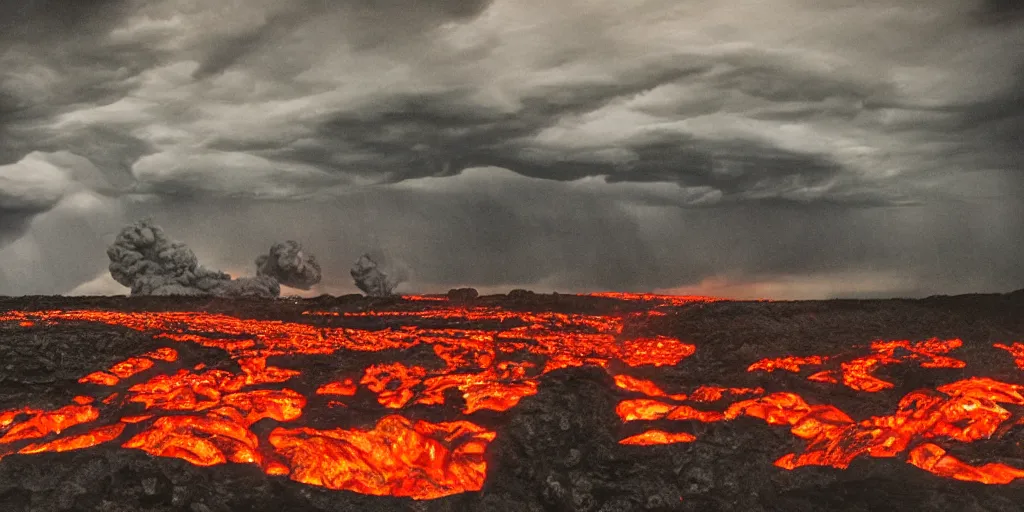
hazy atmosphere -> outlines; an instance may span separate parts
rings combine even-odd
[[[309,290],[282,288],[282,294],[357,293],[348,269],[363,252],[380,250],[412,270],[399,292],[436,292],[467,285],[489,294],[515,288],[576,293],[611,290],[774,298],[874,297],[1010,291],[1024,284],[1024,6],[1009,0],[794,0],[756,1],[600,0],[422,0],[224,0],[0,0],[0,294],[128,294],[109,274],[106,250],[124,225],[146,217],[192,248],[200,261],[235,276],[254,274],[253,258],[281,240],[297,240],[317,257],[324,278]]]

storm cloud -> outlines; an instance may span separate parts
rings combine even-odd
[[[308,292],[352,292],[348,268],[368,248],[384,248],[417,270],[408,289],[439,292],[455,286],[573,291],[605,289],[707,291],[739,296],[815,297],[998,291],[1024,287],[1024,17],[1017,3],[994,0],[770,2],[644,0],[627,6],[613,0],[560,2],[431,0],[412,4],[392,0],[202,3],[183,0],[0,3],[0,281],[0,294],[116,290],[103,282],[102,251],[90,267],[68,243],[93,249],[113,242],[113,224],[148,215],[188,240],[202,260],[237,273],[251,268],[250,255],[265,251],[264,240],[302,237],[318,253],[325,278]],[[62,220],[92,222],[63,243]],[[75,262],[52,276],[45,266]]]
[[[397,265],[385,258],[380,254],[372,255],[367,253],[360,256],[349,271],[357,288],[369,296],[374,297],[384,297],[393,295],[397,287],[408,278],[408,271],[401,266]]]

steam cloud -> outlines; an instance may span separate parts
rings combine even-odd
[[[261,255],[256,259],[257,275],[263,277],[269,277],[288,287],[307,290],[321,281],[322,271],[313,254],[304,251],[300,243],[291,240],[281,243],[276,243],[270,249],[269,254]]]
[[[142,220],[124,228],[106,252],[110,260],[109,271],[118,283],[131,288],[131,295],[250,297],[274,298],[280,295],[280,283],[299,288],[307,289],[321,280],[321,272],[313,255],[302,251],[301,245],[293,241],[275,244],[267,255],[257,258],[257,276],[234,279],[226,273],[201,266],[192,250],[182,242],[171,240],[159,226],[154,225],[148,220]]]
[[[382,255],[371,256],[370,254],[363,254],[355,263],[350,272],[358,288],[370,297],[382,297],[392,295],[395,288],[408,278],[408,271],[403,265],[390,261]]]

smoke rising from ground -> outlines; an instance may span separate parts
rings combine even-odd
[[[280,284],[297,289],[308,290],[321,281],[322,275],[321,268],[313,254],[306,252],[298,242],[289,240],[282,243],[276,243],[270,249],[269,254],[260,255],[255,261],[257,268],[257,275],[269,277],[277,280]]]
[[[368,253],[362,255],[355,263],[350,272],[358,288],[370,297],[382,297],[392,295],[398,285],[408,279],[409,275],[408,269],[398,261],[393,261],[381,254],[372,255]]]
[[[274,244],[268,253],[257,258],[257,276],[233,279],[229,274],[200,265],[194,252],[184,243],[170,239],[160,227],[147,220],[142,220],[124,228],[106,252],[110,260],[109,270],[115,281],[132,289],[130,295],[250,297],[276,297],[280,295],[280,284],[307,290],[321,280],[321,271],[314,255],[304,251],[299,243],[292,241]]]

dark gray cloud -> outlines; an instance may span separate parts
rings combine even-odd
[[[123,228],[114,241],[107,249],[111,277],[120,285],[130,288],[132,296],[205,296],[273,298],[280,294],[280,285],[273,276],[261,273],[255,277],[242,277],[233,279],[229,274],[201,266],[194,252],[184,243],[169,238],[160,227],[147,220],[142,220]]]
[[[1013,0],[984,0],[975,13],[977,19],[985,23],[996,24],[1008,24],[1018,22],[1024,17],[1024,5],[1017,1]]]
[[[360,256],[349,271],[356,287],[365,294],[372,297],[385,297],[394,295],[397,287],[408,278],[407,270],[390,262],[380,254],[373,255],[367,253]]]
[[[315,255],[303,249],[302,245],[295,241],[290,240],[272,245],[268,253],[258,256],[255,262],[257,269],[257,275],[271,277],[283,285],[299,289],[308,290],[322,280],[322,272]]]
[[[131,3],[125,0],[80,0],[72,2],[66,2],[58,0],[2,0],[0,4],[0,27],[5,40],[20,42],[53,38],[53,31],[59,31],[62,37],[92,34],[116,23],[121,11]]]
[[[6,208],[0,209],[0,244],[5,245],[17,236],[21,234],[29,222],[38,212],[34,211],[24,211]]]
[[[407,286],[535,286],[576,290],[710,287],[741,294],[755,284],[776,294],[913,293],[1022,285],[1020,203],[1024,194],[1024,57],[1024,25],[1018,3],[993,0],[773,2],[765,5],[744,2],[643,0],[625,8],[620,2],[567,0],[555,6],[529,0],[339,1],[200,3],[182,0],[0,3],[0,258],[9,263],[0,274],[0,293],[104,288],[85,264],[51,278],[34,261],[57,250],[56,226],[72,218],[99,219],[76,240],[89,248],[112,241],[109,224],[160,211],[192,220],[173,225],[203,258],[233,272],[244,272],[267,242],[306,232],[318,254],[328,280],[312,288],[351,291],[347,270],[360,253],[390,244],[416,273]],[[248,211],[254,223],[230,237],[192,212],[232,217],[227,205]]]

